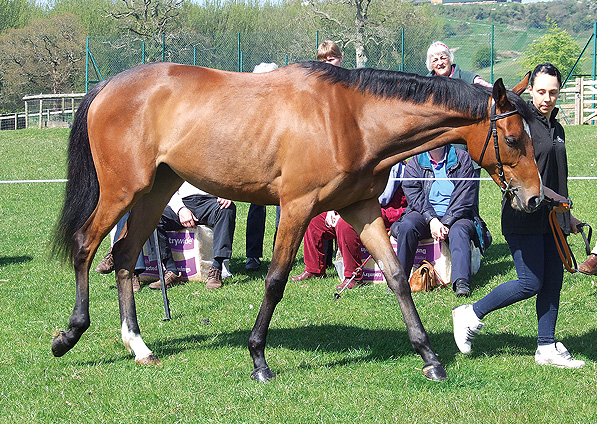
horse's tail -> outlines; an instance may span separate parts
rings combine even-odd
[[[87,220],[97,205],[99,197],[99,183],[91,152],[87,124],[88,111],[92,102],[106,84],[107,79],[94,86],[83,98],[74,118],[69,138],[68,159],[68,180],[66,184],[64,202],[61,214],[55,228],[52,252],[52,256],[73,262],[74,257],[74,234]]]

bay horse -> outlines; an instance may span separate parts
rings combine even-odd
[[[52,342],[52,354],[60,357],[72,348],[90,325],[89,306],[89,268],[99,245],[119,219],[131,209],[127,225],[113,247],[123,343],[139,364],[158,364],[158,359],[143,342],[138,325],[131,280],[134,264],[145,240],[150,236],[171,196],[185,180],[207,192],[233,200],[266,205],[280,204],[281,216],[272,260],[266,277],[264,298],[247,344],[255,367],[250,377],[262,382],[275,378],[264,356],[268,328],[276,305],[281,301],[292,263],[311,218],[324,211],[336,210],[355,230],[378,265],[397,298],[413,348],[424,360],[423,375],[431,380],[444,380],[448,375],[434,351],[413,302],[405,272],[393,252],[381,216],[378,196],[384,189],[391,166],[408,157],[448,143],[466,142],[472,157],[479,159],[517,209],[533,211],[544,197],[526,120],[533,119],[526,104],[498,80],[492,90],[468,84],[460,80],[370,69],[349,70],[318,62],[296,63],[265,74],[238,73],[170,63],[147,64],[132,68],[96,85],[81,101],[70,135],[68,157],[68,177],[63,208],[56,229],[53,253],[73,263],[76,281],[75,305],[67,331],[61,331]],[[492,133],[496,149],[484,151]],[[514,89],[519,95],[526,85],[524,81]]]

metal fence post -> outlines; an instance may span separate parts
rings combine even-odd
[[[399,69],[399,70],[404,72],[405,68],[404,63],[404,46],[405,34],[404,27],[402,27],[401,30],[401,63]]]
[[[241,72],[241,60],[242,62],[241,53],[241,36],[240,31],[237,35],[237,67],[238,65],[237,71],[240,72]]]
[[[593,22],[593,72],[591,76],[593,77],[593,81],[595,81],[595,77],[596,65],[595,59],[597,58],[597,22]]]
[[[490,81],[492,85],[494,82],[494,25],[492,25],[491,27],[491,31],[490,52],[490,62],[491,60],[490,67]]]
[[[88,92],[89,76],[89,37],[86,37],[86,53],[85,72],[85,92]]]

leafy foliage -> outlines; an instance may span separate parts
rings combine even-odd
[[[560,29],[556,23],[548,19],[550,23],[549,31],[543,36],[532,43],[524,53],[521,63],[521,74],[525,74],[530,69],[534,69],[536,65],[543,63],[551,63],[559,69],[564,79],[567,77],[575,63],[580,52],[580,47],[576,41],[571,37],[565,29]]]
[[[24,95],[44,92],[47,93],[72,92],[75,87],[82,88],[83,78],[81,71],[85,53],[84,49],[85,39],[83,30],[73,15],[65,14],[55,16],[49,19],[35,19],[28,25],[22,28],[9,30],[0,37],[0,73],[3,78],[0,94],[0,104],[17,109],[22,105],[21,99]]]
[[[19,28],[25,26],[33,13],[33,6],[26,0],[0,0],[0,35],[6,30],[10,28]]]
[[[479,48],[472,57],[473,65],[476,69],[488,67],[491,65],[491,46],[484,45]]]

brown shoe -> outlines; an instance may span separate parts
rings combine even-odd
[[[586,261],[578,266],[579,273],[580,272],[589,275],[597,275],[597,254],[591,254]]]
[[[114,271],[114,267],[113,256],[111,250],[108,253],[97,266],[95,270],[97,272],[101,274],[108,274]]]
[[[139,276],[135,273],[133,273],[132,278],[132,282],[133,292],[138,292],[140,289],[140,283]]]
[[[208,272],[208,278],[206,284],[206,289],[217,289],[222,287],[223,286],[222,279],[222,271],[217,269],[213,266],[211,266]]]
[[[183,284],[181,273],[175,274],[174,272],[166,270],[164,274],[164,278],[166,286],[166,288],[170,288],[173,286]],[[150,289],[160,289],[162,288],[160,279],[159,280],[148,285]]]
[[[324,272],[320,274],[312,273],[305,270],[304,272],[299,275],[290,278],[291,281],[302,281],[313,278],[326,278],[326,273]]]

